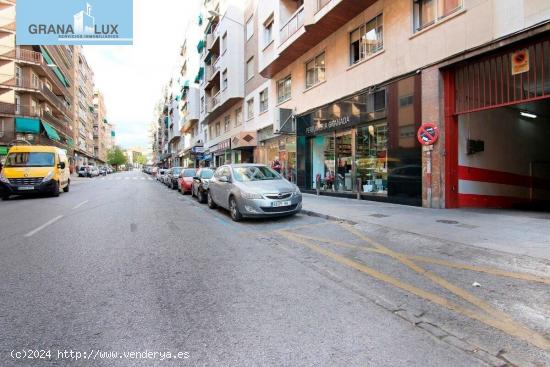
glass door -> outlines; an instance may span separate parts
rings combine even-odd
[[[336,163],[335,191],[341,192],[354,190],[353,189],[353,131],[352,130],[339,133],[337,133],[335,145],[336,151]]]

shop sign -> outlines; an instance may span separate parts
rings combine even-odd
[[[190,150],[194,153],[203,153],[204,151],[204,147],[201,147],[198,146],[194,147]]]
[[[425,146],[429,145],[433,145],[437,141],[439,134],[439,130],[437,126],[433,123],[423,123],[418,130],[417,134],[417,138],[420,144]]]
[[[212,153],[226,150],[230,149],[231,145],[231,139],[227,139],[210,148],[210,150]]]
[[[344,126],[349,125],[351,121],[350,116],[344,116],[339,118],[328,121],[319,121],[315,124],[306,128],[306,135],[314,135],[321,132],[328,130],[335,129]]]
[[[527,72],[529,71],[529,49],[522,49],[512,53],[511,58],[512,75],[515,75]]]

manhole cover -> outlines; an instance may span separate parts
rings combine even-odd
[[[450,220],[437,220],[435,221],[439,223],[450,224],[459,224],[459,222],[458,221]]]
[[[369,216],[377,218],[382,218],[389,217],[389,215],[381,214],[372,214]]]

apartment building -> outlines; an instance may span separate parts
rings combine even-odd
[[[181,60],[180,75],[181,84],[179,106],[181,121],[180,132],[181,136],[179,153],[181,166],[188,167],[199,167],[204,160],[204,132],[200,118],[200,89],[193,79],[197,74],[199,67],[199,58],[194,50],[194,46],[203,35],[203,18],[199,16],[196,23],[190,24],[186,33],[186,37],[180,51]],[[187,45],[193,45],[190,49]]]
[[[204,38],[198,42],[197,49],[201,58],[201,66],[195,80],[200,84],[200,120],[205,129],[206,147],[204,156],[206,164],[217,166],[226,162],[244,162],[253,160],[253,148],[256,138],[256,131],[243,132],[244,65],[244,15],[243,2],[236,0],[212,0],[204,2],[204,6],[201,12],[205,17],[206,24],[204,32]]]
[[[93,90],[93,119],[94,155],[99,163],[106,163],[109,150],[113,148],[112,137],[113,130],[107,119],[107,111],[103,95],[99,90]]]
[[[550,200],[550,155],[543,142],[550,136],[546,112],[550,106],[548,100],[550,6],[547,2],[478,0],[403,0],[387,1],[341,0],[264,0],[257,11],[257,32],[263,39],[258,41],[258,67],[262,76],[270,80],[268,103],[276,105],[273,116],[274,131],[295,133],[296,160],[295,175],[297,184],[305,191],[319,189],[325,194],[346,196],[439,208],[463,206],[508,207]],[[439,140],[433,145],[423,146],[417,138],[418,127],[427,122],[433,122],[439,130]]]
[[[4,1],[0,6],[0,159],[6,156],[9,145],[17,141],[23,141],[33,144],[41,144],[54,145],[67,150],[71,158],[74,144],[72,128],[73,72],[71,47],[59,46],[15,46],[15,1]]]
[[[94,75],[82,51],[82,46],[74,46],[72,54],[73,76],[74,84],[72,85],[73,93],[73,135],[75,143],[75,152],[74,157],[76,166],[91,164],[96,164],[96,157],[94,149],[95,132],[94,105]]]

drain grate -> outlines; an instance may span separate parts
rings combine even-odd
[[[446,224],[459,224],[459,222],[458,221],[450,220],[436,220],[436,222]]]
[[[389,217],[389,215],[381,214],[375,213],[377,214],[370,214],[369,216],[377,218],[382,218]]]

